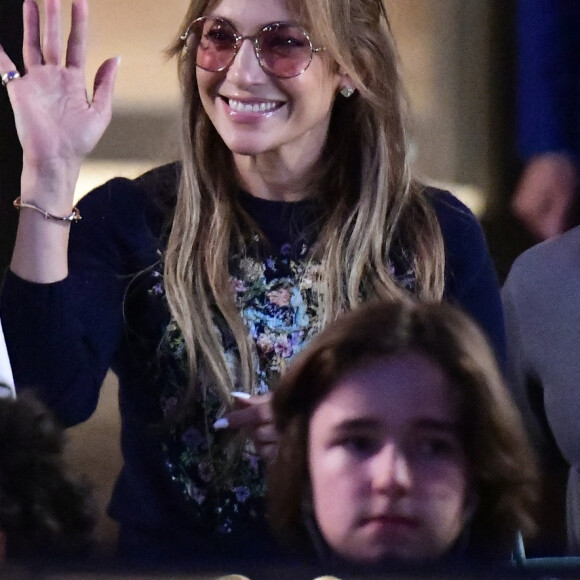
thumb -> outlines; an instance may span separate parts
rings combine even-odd
[[[112,107],[113,95],[116,77],[120,62],[120,57],[115,57],[105,61],[98,69],[95,77],[91,107],[92,107],[102,114],[111,115]]]
[[[233,391],[231,395],[239,406],[244,407],[267,404],[271,399],[272,393],[267,393],[259,395],[251,395],[245,392],[237,391]]]

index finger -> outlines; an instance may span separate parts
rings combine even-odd
[[[248,406],[242,409],[234,410],[226,414],[225,418],[227,419],[228,424],[228,428],[233,429],[256,428],[257,426],[267,424],[272,422],[272,414],[270,406],[266,401],[262,404]]]

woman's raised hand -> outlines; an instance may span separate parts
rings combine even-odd
[[[61,13],[60,0],[45,0],[43,33],[41,38],[39,10],[35,0],[25,0],[23,6],[24,37],[23,42],[23,56],[25,71],[21,78],[10,73],[15,70],[14,64],[0,46],[0,74],[7,89],[14,113],[17,131],[23,150],[23,166],[21,182],[21,199],[27,204],[31,204],[55,216],[66,216],[71,213],[74,202],[74,191],[82,160],[94,147],[104,132],[111,118],[113,91],[118,62],[116,58],[105,61],[96,72],[92,99],[86,92],[84,73],[86,54],[88,11],[87,0],[73,0],[71,26],[64,63],[61,57]],[[12,271],[22,278],[35,283],[50,283],[62,280],[69,274],[67,253],[70,222],[43,218],[43,214],[33,209],[22,207],[11,264]]]
[[[14,113],[17,131],[23,149],[24,165],[42,172],[45,167],[54,171],[54,164],[63,163],[63,169],[67,166],[79,166],[84,157],[93,149],[105,130],[111,117],[113,89],[119,59],[110,59],[103,63],[96,74],[92,99],[87,95],[84,73],[86,50],[88,11],[87,0],[73,0],[71,28],[66,49],[65,61],[62,63],[61,18],[60,0],[45,0],[45,16],[42,38],[40,32],[39,8],[34,0],[25,0],[23,6],[23,22],[24,26],[23,55],[25,74],[8,82],[6,86]],[[0,74],[4,75],[16,68],[8,56],[0,47]]]

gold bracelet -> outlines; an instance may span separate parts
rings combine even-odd
[[[42,214],[45,219],[50,219],[60,221],[70,222],[74,222],[78,221],[82,219],[79,210],[76,206],[72,208],[72,213],[66,216],[56,216],[41,208],[31,203],[23,202],[21,199],[21,195],[13,201],[13,205],[16,209],[27,208],[32,209]]]

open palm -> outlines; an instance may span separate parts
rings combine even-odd
[[[87,94],[84,75],[88,13],[87,0],[75,0],[72,6],[72,23],[67,47],[65,64],[61,63],[60,0],[46,0],[44,34],[41,42],[38,5],[30,0],[26,0],[23,5],[24,27],[23,58],[26,71],[22,78],[10,82],[7,87],[15,118],[18,135],[22,146],[25,163],[38,167],[61,160],[66,163],[79,163],[94,148],[110,121],[114,81],[118,60],[111,59],[102,64],[96,75],[92,101]],[[0,48],[0,73],[12,70],[15,66]]]

